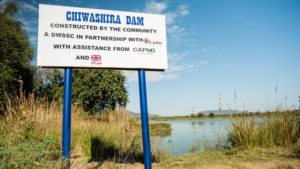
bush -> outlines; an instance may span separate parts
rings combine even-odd
[[[170,136],[172,131],[171,124],[169,123],[152,123],[154,124],[149,124],[150,130],[150,135],[153,136],[158,136],[163,137]]]
[[[113,70],[86,70],[74,70],[73,81],[73,101],[83,106],[84,110],[91,114],[95,114],[107,110],[113,110],[118,107],[126,107],[128,100],[128,94],[127,90],[125,86],[126,77],[122,73],[121,71]]]
[[[198,113],[198,118],[200,118],[204,117],[204,114],[202,113]]]
[[[210,112],[212,113],[209,113],[209,117],[212,118],[215,116],[214,113]]]

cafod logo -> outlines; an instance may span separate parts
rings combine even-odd
[[[153,48],[133,48],[133,52],[145,54],[151,54],[155,52],[155,49]]]

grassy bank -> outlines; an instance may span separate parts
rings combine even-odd
[[[240,150],[240,149],[223,150],[205,151],[173,157],[166,158],[159,163],[153,163],[153,168],[158,169],[296,169],[300,168],[300,159],[297,151],[300,145],[297,144],[292,146],[286,147],[282,147],[262,148],[258,147],[251,149]],[[104,169],[142,169],[144,165],[140,163],[130,164],[125,164],[106,162],[101,166],[97,168]],[[92,166],[96,166],[95,162]]]
[[[299,136],[299,124],[298,115],[292,112],[278,112],[271,115],[273,116],[265,116],[258,118],[253,117],[247,118],[242,118],[233,120],[231,129],[228,137],[228,141],[230,142],[233,147],[238,148],[244,149],[256,147],[284,146],[291,145],[296,143]]]
[[[159,163],[153,164],[153,168],[164,169],[183,169],[187,168],[192,169],[224,169],[222,168],[231,169],[296,169],[300,168],[300,156],[299,127],[299,116],[297,112],[272,112],[274,113],[239,116],[239,118],[232,118],[232,125],[230,129],[230,133],[226,142],[232,145],[231,147],[221,148],[217,144],[214,146],[210,145],[205,151],[199,151],[195,153],[166,158]],[[128,165],[106,163],[102,168],[143,168],[142,164]]]
[[[257,118],[247,116],[244,118],[233,119],[231,131],[227,140],[233,146],[226,149],[206,149],[206,150],[176,157],[168,157],[154,147],[152,149],[153,168],[254,168],[250,165],[260,165],[264,168],[264,162],[276,168],[273,169],[288,167],[300,168],[300,161],[298,155],[300,152],[300,145],[297,141],[299,134],[299,125],[296,113],[282,112],[276,114],[268,115]],[[10,101],[6,109],[6,115],[0,118],[0,168],[60,168],[61,164],[61,147],[62,105],[58,102],[49,102],[45,99],[35,100],[32,96],[28,99],[22,98],[16,98]],[[142,168],[143,154],[142,148],[140,123],[135,119],[127,115],[124,110],[110,111],[94,116],[90,116],[79,107],[73,104],[72,111],[72,127],[71,168]],[[171,131],[171,124],[161,123],[150,124],[150,132],[152,136],[161,136],[169,135]]]
[[[258,147],[250,149],[241,150],[239,149],[235,149],[219,151],[206,151],[193,154],[189,154],[168,159],[156,166],[158,167],[163,168],[187,168],[191,169],[195,168],[240,168],[247,169],[258,168],[265,169],[269,168],[280,169],[295,169],[300,167],[300,162],[299,158],[296,153],[298,148],[296,145],[288,147],[284,147],[262,148]],[[287,168],[283,167],[287,165]]]
[[[224,148],[220,148],[218,144],[204,151],[183,155],[173,158],[168,158],[156,165],[156,168],[179,168],[177,169],[186,168],[231,168],[243,168],[253,169],[251,168],[263,169],[267,168],[272,169],[295,169],[300,168],[300,147],[299,136],[300,132],[299,127],[299,115],[295,112],[275,112],[273,113],[257,116],[243,116],[239,118],[233,118],[229,134],[226,143],[232,146]]]
[[[45,99],[36,100],[32,97],[28,99],[20,98],[10,99],[6,109],[6,114],[0,120],[0,168],[58,168],[61,164],[61,137],[62,115],[62,105],[58,102],[47,103],[49,102]],[[143,162],[143,154],[141,140],[140,124],[133,118],[127,115],[122,109],[101,114],[97,116],[89,116],[79,107],[73,105],[72,109],[71,154],[71,164],[76,165],[77,161],[93,161],[102,163],[105,160],[123,163]],[[160,152],[152,148],[152,153],[154,161],[159,161]]]

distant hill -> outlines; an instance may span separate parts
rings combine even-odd
[[[141,116],[141,113],[137,113],[127,110],[125,111],[133,117],[138,118],[142,117]],[[156,114],[152,115],[154,114],[148,114],[149,119],[150,118],[160,117],[160,116]]]
[[[237,110],[221,110],[221,112],[218,111],[220,110],[210,110],[206,111],[202,111],[198,113],[203,113],[205,115],[209,115],[209,113],[214,113],[216,115],[221,115],[234,114],[238,114],[241,112]]]

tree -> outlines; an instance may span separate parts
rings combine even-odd
[[[46,97],[50,100],[48,101],[58,100],[63,97],[63,91],[64,81],[62,72],[56,69],[41,69],[37,71],[34,81],[34,86],[35,95],[38,97]]]
[[[213,112],[211,112],[210,114],[209,112],[209,117],[212,118],[215,116]]]
[[[82,105],[84,109],[92,114],[95,113],[100,112],[106,109],[114,109],[118,106],[125,107],[128,101],[128,94],[125,85],[126,78],[120,71],[112,70],[88,70],[74,70],[73,79],[73,100],[78,103]]]
[[[205,114],[201,113],[196,114],[198,115],[198,118],[201,118],[205,116],[203,115]]]
[[[17,89],[21,88],[26,94],[32,91],[33,85],[34,68],[30,63],[34,56],[28,37],[23,29],[21,22],[14,18],[14,14],[16,14],[18,10],[17,5],[9,1],[4,8],[4,10],[0,11],[0,105],[4,105],[6,101],[6,95],[11,96],[17,95],[19,90]]]

